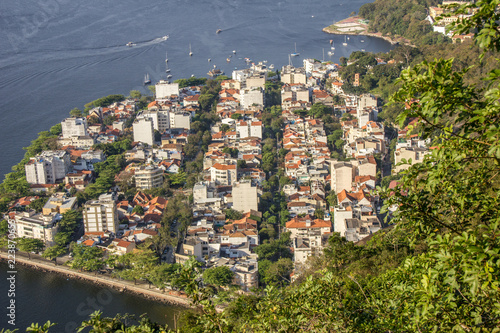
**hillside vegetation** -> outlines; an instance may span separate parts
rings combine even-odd
[[[435,6],[440,2],[437,0],[418,0],[404,1],[382,0],[376,0],[376,2],[365,4],[359,8],[359,16],[369,20],[369,32],[379,32],[385,35],[395,35],[404,37],[417,45],[429,45],[442,43],[448,39],[441,34],[433,32],[432,26],[425,20],[427,15],[427,8],[430,6]]]

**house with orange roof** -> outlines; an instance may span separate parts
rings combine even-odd
[[[296,266],[306,263],[308,257],[314,254],[321,253],[323,249],[327,244],[327,240],[331,234],[332,230],[332,223],[329,221],[318,219],[314,219],[309,215],[301,218],[296,217],[287,222],[285,230],[291,232],[290,238],[292,242],[292,247],[294,255],[294,261]]]
[[[194,95],[188,96],[183,99],[183,106],[190,106],[199,107],[199,99],[200,95],[196,94]]]
[[[332,230],[332,224],[329,220],[315,219],[309,215],[304,216],[306,217],[297,217],[293,218],[286,223],[286,232],[291,232],[291,238],[295,238],[299,236],[308,236],[317,234],[321,235],[330,233]]]
[[[135,242],[131,242],[116,238],[112,242],[108,247],[107,249],[112,253],[118,255],[125,255],[125,254],[133,252],[133,251],[136,247],[136,246]]]
[[[221,185],[232,185],[237,179],[237,164],[227,164],[215,163],[210,169],[211,181],[215,182]]]
[[[88,247],[92,247],[96,246],[97,242],[92,239],[88,239],[82,242],[83,245]]]

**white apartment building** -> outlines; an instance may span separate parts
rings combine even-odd
[[[234,70],[232,73],[232,79],[241,82],[243,82],[254,73],[253,72],[251,69],[247,68],[248,69]],[[241,89],[241,87],[237,89]]]
[[[295,84],[293,85],[284,85],[281,92],[281,97],[282,103],[287,99],[291,98],[291,101],[300,101],[309,102],[310,100],[310,94],[309,90],[305,85],[299,84]]]
[[[34,210],[23,212],[21,212],[14,215],[9,215],[9,223],[14,223],[16,227],[16,233],[18,238],[29,238],[38,239],[44,241],[46,246],[51,246],[55,244],[54,237],[58,230],[56,217],[59,215],[53,214],[47,215],[37,214]]]
[[[247,88],[240,90],[240,104],[242,108],[243,109],[247,109],[251,107],[251,106],[255,104],[255,105],[263,107],[264,105],[264,93],[262,88],[258,87],[249,87],[251,88]]]
[[[170,128],[170,111],[168,110],[148,110],[141,112],[143,116],[151,118],[153,121],[153,128],[161,133]]]
[[[142,190],[156,188],[163,186],[163,170],[160,168],[152,166],[147,166],[139,169],[136,169],[135,173],[135,177],[136,187]]]
[[[152,118],[143,116],[138,118],[134,121],[133,126],[134,141],[139,142],[145,143],[151,146],[154,144],[154,122]]]
[[[304,68],[296,68],[290,65],[287,65],[282,67],[281,76],[281,80],[283,83],[290,84],[298,83],[303,84],[307,84],[307,81],[306,72]]]
[[[234,182],[237,181],[237,164],[225,164],[215,163],[210,169],[211,177],[211,181],[221,185],[233,185]]]
[[[69,155],[64,151],[44,151],[35,157],[31,158],[29,162],[25,166],[26,178],[28,183],[33,184],[53,184],[60,180],[64,179],[65,175],[70,169],[71,164]]]
[[[322,64],[314,59],[308,58],[310,59],[304,59],[303,62],[303,66],[307,75],[312,75],[312,73],[320,68]]]
[[[190,130],[190,127],[191,115],[189,112],[177,111],[175,112],[170,112],[170,128],[183,128],[185,129]]]
[[[116,204],[111,194],[102,194],[98,200],[89,201],[84,205],[83,214],[84,225],[86,234],[101,234],[107,231],[115,233],[118,231],[119,222]]]
[[[252,185],[250,180],[246,181],[235,182],[232,187],[233,209],[244,213],[248,212],[252,210],[258,211],[258,202],[257,187]]]
[[[265,88],[266,76],[265,74],[255,74],[251,76],[246,78],[245,83],[246,87],[250,88],[251,87],[259,87],[263,89]]]
[[[70,117],[72,118],[67,118],[61,122],[62,132],[62,137],[65,138],[84,136],[88,136],[87,127],[87,122],[85,118],[80,118]]]
[[[167,99],[171,97],[173,95],[179,95],[179,84],[177,83],[171,83],[167,81],[163,80],[160,80],[155,86],[156,95],[156,99]]]
[[[351,191],[352,187],[352,183],[354,178],[354,168],[351,163],[343,162],[333,162],[331,170],[331,187],[335,192],[337,194],[343,190]]]
[[[240,121],[236,123],[236,130],[239,135],[240,138],[255,137],[262,139],[262,122],[260,121]]]

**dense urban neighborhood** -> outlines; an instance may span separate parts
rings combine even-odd
[[[208,270],[224,266],[232,273],[233,283],[245,291],[269,283],[286,284],[298,278],[307,266],[308,259],[321,253],[334,232],[352,242],[358,242],[378,231],[390,221],[380,214],[382,201],[374,190],[384,177],[389,179],[412,164],[421,162],[428,151],[428,142],[408,133],[408,128],[387,130],[377,116],[382,110],[377,98],[370,94],[348,94],[343,91],[344,81],[339,73],[340,65],[306,58],[302,67],[284,66],[279,73],[270,71],[263,62],[232,72],[232,78],[222,77],[210,81],[193,78],[179,82],[164,80],[156,82],[154,99],[132,92],[130,98],[106,97],[116,99],[107,105],[72,110],[72,116],[61,121],[60,131],[50,144],[55,149],[43,150],[25,164],[25,176],[31,192],[40,194],[21,198],[14,202],[6,216],[9,223],[14,224],[21,243],[29,239],[38,240],[36,251],[63,254],[68,244],[72,252],[95,248],[101,264],[89,267],[82,263],[84,270],[112,269],[108,261],[119,256],[150,251],[158,256],[157,263],[184,264],[193,258]],[[372,56],[373,64],[365,66],[369,69],[395,63],[394,59],[385,60]],[[352,86],[359,86],[360,74],[355,74]],[[65,221],[75,212],[71,226]],[[347,61],[347,66],[357,63],[355,59]],[[390,174],[392,159],[396,166]],[[69,263],[78,267],[76,258]],[[198,85],[188,85],[189,81],[197,81]]]

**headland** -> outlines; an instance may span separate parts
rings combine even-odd
[[[321,30],[327,33],[342,35],[361,35],[379,38],[383,39],[389,42],[394,45],[401,44],[412,46],[414,46],[410,41],[402,37],[398,36],[390,36],[384,35],[380,32],[369,32],[369,21],[358,16],[353,16],[337,22]]]

